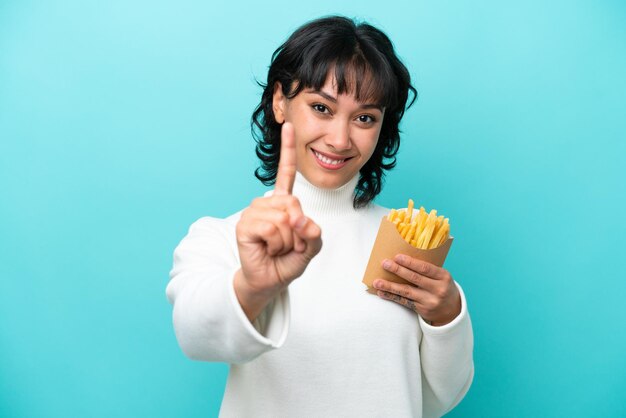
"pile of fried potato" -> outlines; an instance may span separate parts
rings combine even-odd
[[[449,219],[442,216],[437,216],[437,210],[432,210],[428,214],[423,207],[416,211],[415,218],[413,215],[414,203],[412,199],[409,199],[407,208],[399,210],[392,209],[387,218],[391,222],[394,224],[404,240],[415,248],[424,249],[431,249],[436,248],[443,244],[448,239],[450,230]]]

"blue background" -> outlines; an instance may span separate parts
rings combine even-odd
[[[251,175],[256,165],[248,119],[261,94],[253,78],[264,79],[272,51],[302,22],[336,12],[366,20],[386,30],[409,68],[421,96],[403,122],[404,138],[397,169],[391,173],[378,203],[402,207],[408,197],[450,216],[456,240],[446,265],[466,291],[475,330],[475,383],[451,417],[555,417],[626,416],[626,334],[623,213],[626,145],[626,6],[621,1],[361,1],[338,7],[330,0],[295,5],[288,0],[255,3],[188,1],[5,1],[0,2],[0,405],[0,417],[200,417],[217,415],[228,366],[195,362],[185,359],[175,342],[165,290],[173,250],[192,222],[203,215],[224,216],[242,208],[266,189]]]

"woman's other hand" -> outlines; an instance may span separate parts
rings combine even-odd
[[[403,254],[398,254],[391,260],[383,260],[383,268],[409,282],[411,284],[400,284],[381,279],[376,279],[373,284],[379,297],[389,300],[394,301],[416,312],[427,322],[434,326],[441,326],[450,322],[461,313],[461,297],[450,273],[445,269]]]
[[[234,288],[239,301],[248,318],[253,321],[273,298],[303,273],[308,264],[321,248],[321,228],[304,215],[298,199],[291,194],[296,174],[296,152],[293,126],[289,123],[284,123],[282,129],[280,158],[273,196],[257,198],[244,210],[236,228],[236,234],[241,266],[234,277]]]

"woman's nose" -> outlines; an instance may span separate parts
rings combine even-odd
[[[335,149],[339,151],[347,150],[351,148],[352,146],[349,123],[339,122],[333,129],[326,137],[326,142],[328,146]]]

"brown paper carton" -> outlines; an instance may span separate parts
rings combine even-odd
[[[442,267],[453,240],[452,236],[439,247],[427,250],[417,249],[405,241],[397,230],[395,225],[390,222],[385,215],[382,219],[374,245],[371,253],[364,277],[362,281],[368,287],[367,291],[374,294],[377,293],[372,284],[375,279],[380,278],[398,283],[405,284],[409,282],[381,268],[383,259],[392,259],[398,254],[404,254],[436,265]]]

